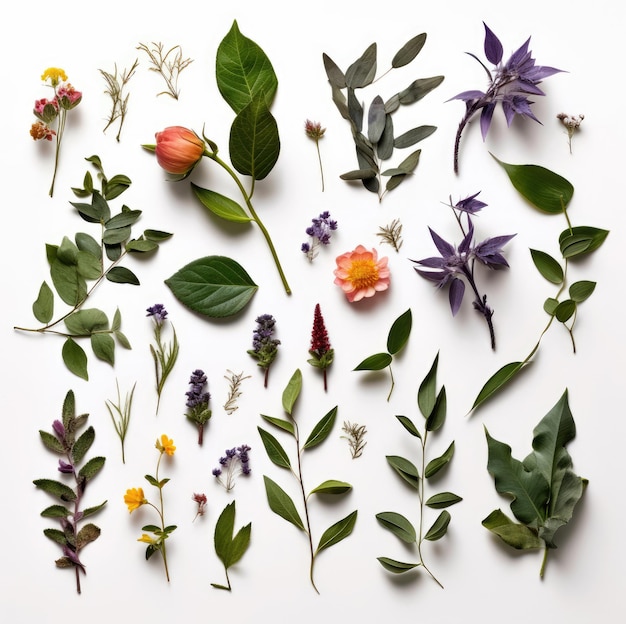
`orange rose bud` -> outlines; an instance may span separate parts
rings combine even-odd
[[[190,174],[193,169],[203,156],[205,149],[204,141],[197,136],[192,130],[179,126],[173,126],[155,134],[156,140],[155,152],[158,163],[165,171],[182,179]]]

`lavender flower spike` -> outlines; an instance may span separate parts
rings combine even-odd
[[[484,50],[487,61],[495,66],[491,71],[475,54],[467,53],[478,61],[486,72],[489,80],[487,91],[471,90],[460,93],[449,100],[463,100],[466,105],[466,112],[460,123],[456,134],[454,150],[454,172],[458,173],[459,148],[462,133],[468,122],[480,111],[480,121],[481,133],[484,141],[489,130],[495,109],[500,103],[509,127],[516,115],[524,116],[540,123],[531,110],[532,101],[527,98],[531,96],[541,96],[546,95],[538,86],[544,78],[563,71],[552,67],[536,65],[529,49],[530,37],[511,56],[506,63],[502,65],[503,51],[502,43],[483,21],[485,31]]]

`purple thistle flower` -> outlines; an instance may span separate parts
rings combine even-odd
[[[332,232],[336,230],[338,226],[336,221],[330,218],[330,212],[324,211],[316,218],[312,218],[312,225],[305,229],[305,233],[310,237],[310,241],[302,244],[301,250],[306,255],[310,262],[318,255],[320,246],[329,244]]]
[[[474,54],[467,53],[479,62],[488,75],[489,83],[487,91],[475,90],[463,91],[449,100],[463,100],[466,105],[466,112],[459,125],[455,139],[454,156],[454,171],[458,174],[458,160],[461,135],[468,122],[480,111],[480,124],[482,137],[485,141],[496,106],[500,103],[509,127],[516,115],[524,116],[540,123],[531,110],[532,101],[528,97],[546,95],[538,86],[544,78],[563,71],[552,67],[537,65],[529,49],[530,37],[513,53],[506,63],[502,64],[503,52],[502,43],[483,21],[485,31],[484,50],[487,61],[495,66],[492,71]]]
[[[168,314],[168,313],[163,304],[155,304],[146,310],[148,314],[145,316],[151,316],[154,320],[157,325],[161,325],[165,320]]]

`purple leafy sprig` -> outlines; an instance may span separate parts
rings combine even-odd
[[[469,284],[475,296],[473,307],[485,318],[490,334],[491,347],[494,351],[496,346],[495,333],[492,318],[494,312],[487,303],[487,294],[481,294],[476,284],[475,271],[476,261],[490,269],[498,270],[509,266],[502,252],[504,245],[513,238],[515,234],[488,238],[478,243],[474,241],[474,228],[471,217],[487,205],[477,198],[479,192],[461,200],[454,205],[450,198],[450,206],[463,235],[463,239],[458,246],[448,243],[431,228],[429,230],[433,241],[440,255],[418,260],[410,260],[426,269],[414,267],[418,274],[436,284],[439,289],[448,286],[450,307],[453,317],[459,311],[465,292],[465,283]],[[462,217],[463,213],[467,219],[464,227]]]
[[[552,67],[537,65],[529,50],[530,36],[511,56],[503,65],[503,47],[501,42],[483,21],[485,30],[484,51],[487,61],[495,66],[491,70],[473,53],[467,53],[479,62],[487,74],[489,82],[486,91],[472,90],[461,92],[449,100],[463,100],[466,105],[466,111],[457,130],[454,147],[454,172],[458,174],[459,162],[459,149],[462,134],[466,126],[475,115],[480,112],[480,124],[483,141],[486,138],[496,106],[500,103],[509,127],[516,115],[524,116],[540,123],[531,110],[532,101],[528,97],[546,95],[538,86],[544,78],[563,71]]]

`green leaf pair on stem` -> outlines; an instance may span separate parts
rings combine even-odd
[[[555,320],[561,323],[569,333],[574,354],[576,349],[573,331],[578,311],[578,306],[592,294],[596,285],[595,281],[585,280],[575,281],[568,286],[568,270],[571,263],[580,260],[600,247],[608,235],[607,230],[589,226],[572,226],[566,209],[573,196],[574,188],[570,182],[558,174],[537,165],[515,165],[502,162],[496,159],[506,172],[512,184],[528,202],[543,213],[554,215],[563,214],[567,222],[567,228],[560,233],[558,242],[562,263],[547,252],[535,249],[530,250],[532,260],[539,273],[549,282],[557,286],[558,290],[555,295],[546,299],[543,307],[549,318],[536,344],[524,359],[506,364],[490,377],[481,389],[474,402],[470,411],[475,409],[510,382],[528,365],[539,348],[543,336]]]
[[[91,172],[86,172],[82,188],[72,188],[78,198],[91,198],[90,202],[70,202],[84,221],[100,225],[100,241],[84,232],[76,233],[73,240],[65,236],[59,245],[47,244],[46,250],[51,282],[58,296],[71,309],[54,320],[55,298],[54,292],[47,282],[43,282],[32,308],[34,316],[44,326],[37,328],[14,327],[16,330],[58,335],[66,339],[62,348],[63,360],[70,372],[88,381],[88,360],[85,351],[77,342],[82,339],[89,339],[94,356],[110,364],[114,364],[116,343],[130,350],[130,343],[121,330],[121,314],[118,308],[110,321],[105,313],[98,309],[84,307],[93,291],[105,279],[113,283],[139,285],[139,280],[133,271],[120,264],[127,254],[147,254],[156,250],[161,242],[171,237],[171,233],[147,229],[137,238],[132,238],[132,227],[141,216],[141,211],[130,209],[124,205],[119,213],[112,215],[109,202],[123,193],[132,183],[124,174],[107,179],[99,157],[95,155],[85,159],[96,167],[101,183],[101,190],[95,189]],[[58,329],[62,322],[66,330]]]
[[[488,469],[494,478],[496,491],[512,499],[511,509],[518,523],[512,520],[498,508],[482,521],[483,525],[499,537],[507,544],[519,550],[545,549],[540,575],[543,579],[549,550],[556,548],[554,537],[557,530],[571,520],[575,506],[582,497],[588,481],[576,475],[572,469],[573,463],[565,446],[575,437],[575,425],[568,403],[567,389],[557,403],[534,429],[533,450],[522,462],[512,457],[510,446],[493,438],[485,428],[488,446]]]
[[[411,309],[408,309],[396,319],[389,330],[387,340],[387,352],[380,352],[367,357],[356,366],[352,371],[380,371],[388,367],[391,379],[391,385],[387,399],[389,401],[395,385],[391,364],[393,360],[393,356],[399,353],[405,346],[408,340],[412,327],[412,314]]]
[[[267,430],[257,427],[268,457],[275,465],[287,470],[294,476],[298,484],[302,501],[303,518],[290,495],[273,480],[264,475],[265,488],[269,506],[272,511],[306,534],[308,538],[310,554],[309,578],[315,590],[319,593],[314,580],[314,563],[319,553],[343,540],[351,534],[356,522],[357,514],[356,510],[326,529],[320,537],[317,547],[314,547],[310,519],[310,496],[332,496],[343,495],[351,491],[352,486],[346,482],[333,479],[325,480],[307,493],[304,483],[302,464],[303,456],[311,449],[321,444],[330,434],[336,419],[337,407],[332,407],[313,428],[306,440],[302,443],[298,424],[295,419],[294,408],[302,388],[302,372],[297,368],[283,392],[282,399],[283,408],[287,415],[286,419],[262,415],[263,419],[277,429],[287,434],[292,438],[296,448],[296,459],[293,463],[289,455],[277,438]]]
[[[357,95],[357,90],[371,85],[393,69],[401,68],[412,62],[421,51],[426,41],[427,35],[423,33],[412,38],[401,47],[392,59],[391,66],[383,75],[376,77],[377,67],[377,45],[373,42],[344,73],[327,54],[323,54],[323,62],[332,92],[332,99],[342,117],[349,122],[357,154],[358,168],[342,174],[341,179],[349,181],[360,181],[369,192],[377,193],[380,201],[386,193],[400,185],[417,168],[422,149],[415,150],[395,166],[382,169],[382,164],[393,156],[394,149],[404,149],[413,146],[435,132],[436,126],[425,125],[414,127],[399,135],[395,134],[392,114],[402,106],[411,104],[421,99],[444,81],[443,75],[415,80],[408,86],[385,101],[379,94],[374,97],[366,112]],[[383,190],[382,177],[388,178]],[[364,129],[364,119],[367,115],[367,129]]]
[[[403,514],[390,511],[378,513],[376,517],[382,527],[388,530],[405,543],[415,545],[419,561],[407,563],[386,557],[377,557],[384,569],[396,574],[401,574],[421,566],[442,588],[440,582],[429,569],[424,561],[422,550],[423,541],[437,541],[446,534],[451,517],[446,508],[459,502],[463,499],[452,492],[445,491],[427,496],[426,489],[426,482],[448,466],[454,454],[454,440],[443,453],[427,461],[427,444],[430,434],[439,431],[445,422],[447,407],[445,385],[437,392],[437,380],[438,354],[428,373],[421,383],[418,392],[417,401],[420,412],[425,419],[423,434],[408,416],[396,415],[396,417],[405,430],[419,441],[420,446],[421,464],[419,469],[414,463],[404,457],[393,455],[387,456],[387,462],[401,479],[417,492],[419,503],[419,524],[417,529]],[[426,507],[435,510],[442,510],[426,531]]]
[[[65,482],[52,479],[38,479],[33,481],[35,486],[61,501],[41,511],[42,517],[58,519],[61,529],[49,528],[44,530],[44,534],[62,548],[63,556],[55,561],[57,568],[73,568],[75,572],[76,586],[77,593],[81,594],[80,572],[86,574],[85,567],[79,556],[83,548],[100,537],[100,529],[92,523],[81,522],[99,511],[105,506],[106,500],[98,505],[81,509],[82,500],[86,487],[105,465],[105,457],[96,456],[83,463],[84,458],[94,442],[95,432],[91,425],[79,435],[78,431],[87,423],[88,414],[76,415],[74,392],[69,390],[64,400],[61,420],[54,420],[52,427],[52,433],[40,430],[40,438],[47,449],[59,456],[58,471],[62,474],[75,480],[73,488]]]

